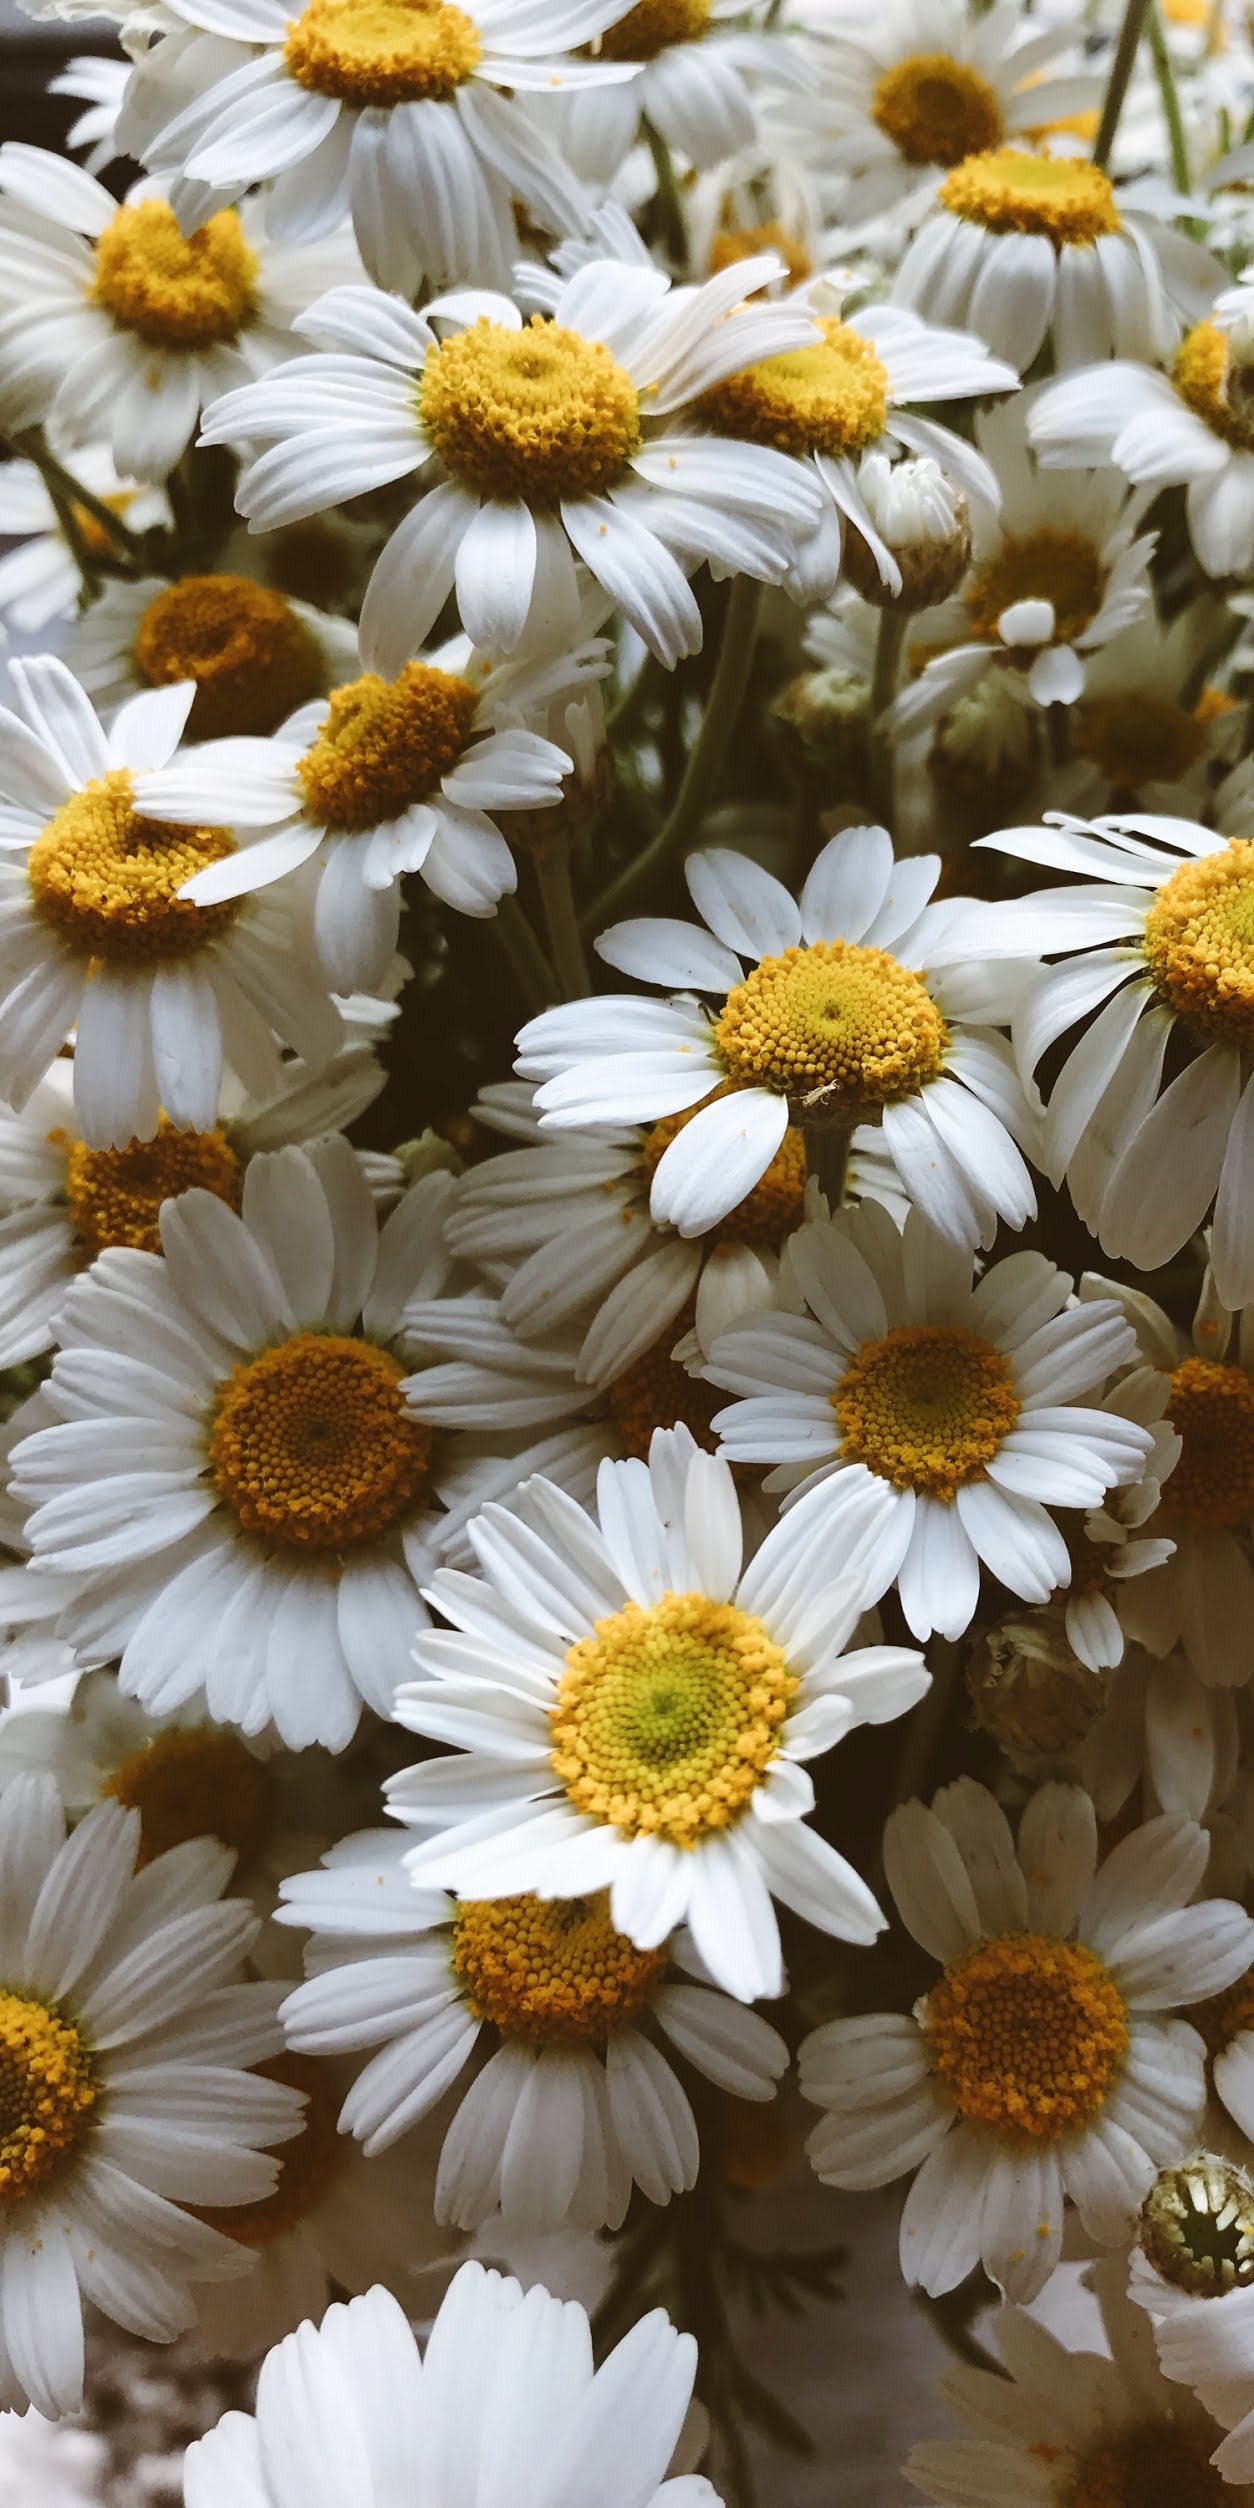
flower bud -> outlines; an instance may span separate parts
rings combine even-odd
[[[871,524],[901,570],[901,590],[895,593],[883,580],[873,548],[853,524],[846,529],[844,561],[846,574],[859,593],[877,607],[916,611],[929,608],[948,598],[966,573],[971,551],[970,521],[965,499],[934,460],[923,456],[892,463],[881,453],[870,453],[862,462],[857,481]]]
[[[1055,1605],[1007,1617],[984,1634],[972,1648],[966,1675],[973,1720],[1014,1761],[1034,1762],[1064,1756],[1079,1747],[1105,1703],[1105,1683],[1077,1658],[1066,1638],[1063,1610]]]
[[[1202,2297],[1215,2297],[1254,2281],[1254,2184],[1243,2169],[1214,2153],[1199,2153],[1181,2164],[1160,2170],[1142,2206],[1138,2239],[1145,2255],[1166,2282]]]

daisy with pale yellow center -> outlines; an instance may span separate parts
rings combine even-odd
[[[822,1525],[870,1605],[895,1582],[907,1622],[917,1637],[960,1637],[977,1610],[982,1566],[1022,1599],[1043,1603],[1072,1577],[1068,1547],[1051,1509],[1099,1506],[1108,1489],[1139,1479],[1153,1442],[1147,1428],[1093,1402],[1110,1373],[1135,1350],[1131,1329],[1111,1300],[1068,1309],[1071,1279],[1039,1255],[1012,1255],[972,1283],[970,1258],[956,1254],[915,1210],[901,1229],[883,1206],[869,1200],[857,1210],[806,1223],[789,1248],[789,1269],[805,1300],[805,1312],[747,1315],[712,1343],[703,1373],[740,1398],[714,1416],[721,1450],[734,1460],[773,1467],[772,1487],[805,1492],[806,1523]]]
[[[750,2101],[769,2102],[788,2061],[785,2043],[766,2021],[711,1987],[684,1936],[640,1949],[613,1927],[606,1892],[545,1900],[530,1895],[456,1900],[412,1885],[405,1868],[407,1840],[388,1830],[347,1838],[324,1859],[324,1868],[283,1883],[281,1921],[311,1928],[308,1980],[287,1997],[281,2015],[291,2046],[314,2051],[376,2048],[348,2091],[339,2120],[371,2156],[387,2150],[433,2109],[476,2057],[481,2061],[445,2131],[435,2188],[435,2219],[451,2228],[475,2229],[498,2210],[507,2236],[619,2227],[635,2184],[657,2204],[692,2185],[700,2162],[696,2121],[666,2050],[672,2048],[724,2091]],[[390,1809],[403,1813],[406,1787],[399,1779],[391,1790]]]
[[[528,636],[546,649],[579,640],[581,592],[576,559],[667,667],[700,648],[703,623],[689,577],[702,565],[777,583],[823,510],[820,484],[772,444],[694,432],[692,420],[703,395],[755,361],[812,344],[817,326],[802,304],[764,300],[755,293],[783,273],[777,256],[763,253],[692,288],[674,288],[653,264],[590,258],[564,280],[527,270],[545,310],[525,316],[513,298],[476,288],[436,299],[416,313],[375,289],[335,289],[300,324],[319,352],[260,384],[227,394],[207,416],[202,441],[237,445],[244,455],[236,502],[255,530],[270,530],[340,500],[419,474],[414,501],[377,561],[361,611],[361,650],[367,668],[395,675],[420,648],[454,590],[464,630],[483,650],[513,654]]]
[[[683,1923],[711,1980],[744,2002],[783,1990],[775,1898],[837,1938],[868,1943],[883,1926],[876,1900],[853,1866],[804,1821],[814,1796],[804,1763],[860,1723],[892,1720],[922,1696],[929,1679],[919,1654],[890,1646],[843,1652],[860,1610],[856,1586],[832,1579],[800,1512],[767,1536],[744,1569],[741,1512],[731,1471],[681,1429],[655,1434],[648,1461],[601,1465],[596,1519],[543,1479],[528,1482],[509,1508],[490,1506],[468,1526],[480,1576],[440,1572],[431,1595],[452,1628],[425,1634],[414,1649],[421,1676],[398,1694],[397,1719],[459,1755],[414,1766],[389,1782],[389,1807],[409,1826],[438,1832],[403,1857],[413,1883],[453,1889],[461,1899],[527,1893],[568,1902],[607,1889],[612,1927],[641,1953],[656,1950]]]
[[[1099,1868],[1094,1806],[1078,1786],[1046,1785],[1027,1802],[1015,1842],[1004,1812],[985,1788],[964,1777],[925,1805],[916,1799],[892,1813],[883,1840],[886,1875],[903,1924],[942,1971],[911,2012],[834,2020],[812,2033],[801,2048],[802,2090],[825,2112],[808,2145],[815,2170],[826,2183],[863,2190],[914,2173],[901,2221],[900,2254],[905,2280],[935,2296],[955,2288],[980,2263],[1007,2298],[1024,2303],[1039,2293],[1058,2260],[1068,2199],[1099,2246],[1125,2245],[1158,2165],[1176,2158],[1197,2130],[1205,2100],[1204,2044],[1193,2029],[1166,2014],[1234,1982],[1252,1958],[1254,1923],[1233,1900],[1198,1900],[1209,1840],[1197,1824],[1165,1814],[1122,1838]]]
[[[26,427],[45,420],[61,445],[106,442],[118,471],[146,481],[164,481],[194,437],[201,411],[218,393],[261,372],[291,351],[290,320],[332,276],[352,277],[357,257],[341,239],[329,238],[314,251],[267,244],[256,213],[210,203],[204,222],[185,234],[161,188],[144,184],[120,206],[93,176],[47,151],[11,141],[0,150],[0,391],[6,426]]]
[[[721,847],[690,855],[684,873],[703,924],[653,917],[615,925],[597,938],[597,953],[624,974],[673,990],[663,1003],[637,995],[580,1000],[534,1018],[519,1034],[518,1072],[533,1081],[545,1128],[649,1124],[693,1110],[656,1162],[650,1193],[651,1219],[692,1240],[727,1218],[769,1171],[792,1123],[824,1121],[847,1131],[874,1123],[905,1192],[955,1245],[991,1244],[999,1216],[1019,1228],[1035,1209],[1032,1183],[1017,1141],[1032,1139],[1032,1119],[996,1025],[1014,1005],[971,955],[962,967],[949,952],[943,979],[933,973],[935,951],[954,909],[930,902],[941,869],[936,855],[896,861],[885,829],[861,826],[838,833],[819,852],[798,899],[749,858]]]

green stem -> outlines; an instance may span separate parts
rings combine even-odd
[[[94,520],[127,559],[137,563],[142,553],[142,541],[104,500],[83,486],[68,469],[52,456],[34,430],[8,438],[9,448],[18,458],[29,460],[38,468],[60,517],[63,505],[80,509]],[[77,559],[78,549],[72,539],[71,544]]]
[[[83,536],[72,504],[49,479],[45,483],[62,534],[78,569],[84,591],[92,603],[99,598],[105,586],[94,555]]]
[[[669,148],[665,140],[646,118],[643,128],[654,166],[656,182],[655,200],[661,239],[664,249],[678,271],[685,272],[688,258],[687,235],[679,193]]]
[[[552,970],[527,917],[514,896],[501,896],[492,927],[508,960],[529,1014],[545,1009],[562,997]]]
[[[897,694],[906,628],[906,614],[898,605],[881,609],[871,688],[871,796],[877,815],[890,830],[894,813],[895,754],[893,742],[883,719]]]
[[[1151,0],[1145,25],[1167,133],[1173,183],[1178,192],[1187,196],[1191,188],[1191,168],[1180,100],[1168,43],[1159,7]]]
[[[844,1205],[846,1176],[851,1136],[849,1129],[819,1117],[812,1120],[802,1120],[808,1172],[815,1177],[831,1211],[835,1212]]]
[[[1102,170],[1108,165],[1124,104],[1138,47],[1152,0],[1127,0],[1112,62],[1093,152],[1093,163]]]
[[[570,1000],[585,997],[591,990],[588,967],[575,907],[572,880],[570,843],[559,841],[551,847],[540,846],[534,858],[550,956],[559,982],[561,999]]]
[[[760,587],[747,577],[737,577],[732,583],[725,610],[721,643],[700,731],[692,749],[673,806],[647,846],[595,900],[584,919],[584,930],[599,931],[615,918],[640,889],[645,888],[696,831],[716,789],[741,710],[751,668],[757,628]]]

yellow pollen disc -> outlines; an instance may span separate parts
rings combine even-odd
[[[1160,888],[1145,922],[1144,954],[1161,995],[1199,1041],[1216,1042],[1247,1049],[1254,1046],[1254,840],[1232,838],[1221,850],[1181,866]]]
[[[232,342],[254,317],[258,265],[234,209],[223,209],[189,237],[184,237],[169,203],[151,199],[120,207],[96,244],[92,296],[117,323],[153,347],[174,351],[206,348]]]
[[[155,1139],[134,1140],[121,1149],[93,1150],[58,1133],[49,1137],[66,1144],[66,1196],[72,1225],[88,1260],[92,1260],[107,1246],[123,1245],[159,1255],[161,1249],[158,1217],[162,1201],[197,1187],[210,1191],[234,1208],[238,1208],[242,1178],[240,1162],[220,1128],[208,1133],[178,1130],[162,1115]]]
[[[339,2100],[324,2066],[315,2059],[290,2052],[252,2068],[262,2076],[304,2093],[306,2105],[301,2132],[274,2148],[280,2176],[273,2193],[248,2206],[190,2207],[197,2217],[242,2245],[262,2252],[309,2218],[323,2201],[347,2156],[345,2139],[338,2133]]]
[[[1166,2424],[1139,2430],[1130,2435],[1098,2446],[1083,2457],[1073,2482],[1061,2493],[1061,2508],[1215,2508],[1232,2495],[1208,2459],[1213,2437],[1180,2431]]]
[[[711,1424],[715,1412],[724,1406],[726,1396],[703,1379],[694,1377],[669,1355],[695,1321],[695,1299],[691,1299],[668,1325],[659,1340],[633,1360],[606,1389],[610,1415],[627,1455],[645,1460],[655,1428],[686,1425],[700,1446],[713,1453],[718,1446]]]
[[[392,683],[372,673],[335,690],[316,738],[296,767],[309,815],[336,832],[362,831],[395,818],[439,787],[441,777],[459,761],[470,738],[478,694],[466,680],[412,661]]]
[[[404,1369],[390,1354],[362,1340],[306,1332],[297,1335],[237,1368],[218,1396],[207,1460],[215,1487],[246,1529],[284,1546],[336,1552],[381,1536],[413,1507],[426,1488],[433,1433],[409,1411],[399,1388]]]
[[[845,1454],[899,1488],[917,1490],[950,1502],[964,1484],[980,1478],[1015,1424],[1020,1410],[1009,1361],[994,1345],[962,1327],[919,1325],[903,1327],[863,1344],[832,1396]]]
[[[91,2056],[78,2030],[52,2004],[15,1992],[0,1991],[0,2207],[14,2205],[45,2186],[71,2154],[90,2122],[98,2096]]]
[[[453,478],[487,498],[521,499],[543,506],[604,491],[615,484],[642,441],[638,396],[631,378],[605,346],[537,314],[518,331],[484,317],[428,351],[419,387],[419,413],[424,430]]]
[[[758,1618],[698,1593],[669,1594],[649,1608],[630,1603],[570,1648],[552,1716],[552,1764],[574,1807],[630,1836],[649,1832],[689,1849],[743,1813],[778,1745],[779,1731],[799,1682]]]
[[[998,147],[1004,128],[999,101],[992,84],[972,67],[944,54],[923,54],[902,60],[885,72],[876,83],[871,118],[909,164],[954,166],[967,157]]]
[[[1121,224],[1109,176],[1092,165],[1079,159],[1039,156],[1008,147],[973,155],[952,169],[940,187],[938,200],[953,215],[976,223],[993,233],[1043,234],[1056,245],[1092,245],[1099,236],[1120,232]]]
[[[804,1136],[798,1126],[790,1125],[768,1168],[758,1182],[721,1222],[707,1232],[707,1241],[778,1249],[801,1221],[804,1209],[806,1170]],[[645,1131],[641,1147],[641,1173],[646,1186],[651,1186],[660,1158],[701,1109],[729,1093],[727,1084],[720,1084],[700,1106],[659,1120]]]
[[[654,1986],[669,1964],[667,1948],[641,1951],[611,1926],[607,1892],[590,1897],[548,1901],[530,1895],[460,1904],[453,1934],[453,1967],[475,2014],[508,2036],[538,2046],[589,2043],[603,2045],[610,2032],[634,2019],[649,2006]]]
[[[1091,759],[1114,787],[1135,790],[1146,781],[1174,781],[1180,779],[1204,752],[1206,736],[1204,719],[1160,698],[1132,694],[1083,701],[1072,710],[1072,740],[1076,752]]]
[[[140,1868],[166,1851],[195,1837],[212,1836],[231,1848],[237,1858],[247,1860],[257,1853],[268,1835],[271,1820],[273,1785],[267,1765],[248,1751],[238,1735],[225,1729],[176,1729],[160,1734],[119,1763],[103,1786],[104,1794],[141,1815]]]
[[[603,34],[598,48],[602,57],[620,61],[649,61],[674,44],[696,41],[706,32],[711,16],[712,0],[637,0],[637,5]]]
[[[188,723],[188,735],[200,739],[268,735],[298,706],[318,693],[323,683],[323,661],[316,639],[281,594],[247,577],[223,573],[183,577],[155,596],[141,616],[132,651],[137,672],[152,687],[193,679],[197,690]]]
[[[709,270],[712,275],[741,261],[752,258],[766,251],[775,251],[785,265],[790,284],[797,286],[812,274],[813,264],[803,240],[772,218],[755,227],[719,230],[714,239],[709,255]]]
[[[979,1941],[948,1966],[926,1999],[924,2024],[935,2070],[960,2114],[1013,2142],[1054,2141],[1097,2116],[1127,2051],[1129,2036],[1125,2005],[1103,1963],[1086,1946],[1026,1932]]]
[[[908,1097],[939,1075],[950,1034],[920,975],[881,949],[836,939],[767,956],[729,995],[715,1028],[716,1045],[728,1077],[741,1085],[774,1088],[794,1106],[823,1091],[825,1111],[860,1119],[873,1110]]]
[[[977,570],[964,595],[973,635],[983,641],[998,642],[998,619],[1012,604],[1027,599],[1048,599],[1055,611],[1054,643],[1068,643],[1088,626],[1100,607],[1104,590],[1104,572],[1099,550],[1083,533],[1047,528],[1021,536],[1006,535],[998,555]]]
[[[721,432],[802,456],[815,451],[839,457],[866,451],[883,433],[888,411],[888,374],[872,345],[846,323],[824,317],[816,324],[823,336],[819,342],[751,365],[703,395],[698,406],[703,416]]]
[[[1189,2007],[1184,2015],[1199,2032],[1212,2059],[1222,2054],[1237,2036],[1254,2027],[1254,1969],[1250,1969],[1219,1994],[1199,2004]]]
[[[1254,423],[1230,402],[1225,387],[1228,369],[1228,342],[1226,334],[1210,321],[1202,321],[1188,332],[1176,350],[1171,369],[1172,380],[1179,395],[1216,435],[1235,448],[1246,451],[1254,449]]]
[[[1162,1514],[1194,1528],[1238,1526],[1254,1515],[1254,1382],[1243,1368],[1190,1356],[1172,1374],[1168,1416],[1182,1439],[1182,1453],[1163,1490]]]
[[[241,907],[236,899],[204,908],[179,897],[179,888],[197,872],[235,851],[233,837],[224,829],[163,824],[137,815],[130,772],[119,768],[89,783],[54,816],[31,847],[27,865],[34,909],[77,956],[133,964],[193,955],[231,928]]]
[[[291,76],[307,90],[363,107],[385,107],[420,101],[448,101],[482,59],[483,43],[473,19],[449,0],[310,0],[299,17],[288,25],[284,57]]]

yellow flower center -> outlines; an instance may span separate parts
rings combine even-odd
[[[227,1729],[204,1727],[163,1732],[121,1761],[104,1784],[103,1794],[141,1813],[141,1840],[138,1867],[191,1838],[216,1837],[244,1861],[257,1854],[266,1839],[271,1825],[273,1785],[267,1764],[248,1751],[239,1735]]]
[[[93,1150],[59,1132],[49,1137],[66,1147],[66,1196],[72,1225],[88,1260],[93,1260],[106,1246],[123,1245],[152,1253],[162,1252],[158,1218],[163,1201],[197,1187],[210,1191],[233,1208],[238,1208],[242,1179],[241,1163],[220,1128],[208,1133],[179,1130],[162,1115],[156,1138],[132,1141],[124,1148]]]
[[[1052,643],[1068,643],[1088,626],[1102,603],[1104,586],[1100,552],[1083,533],[1046,528],[1021,536],[1006,535],[998,555],[977,570],[964,596],[973,636],[987,642],[998,642],[998,619],[1012,604],[1029,599],[1050,600],[1056,614]]]
[[[1220,2474],[1207,2461],[1211,2438],[1198,2434],[1183,2433],[1166,2424],[1141,2429],[1120,2439],[1103,2443],[1083,2457],[1074,2480],[1062,2494],[1061,2508],[1216,2508],[1229,2495]]]
[[[1084,701],[1072,710],[1072,741],[1077,753],[1090,759],[1113,786],[1135,791],[1144,782],[1180,780],[1201,755],[1207,742],[1204,719],[1161,698],[1131,694]]]
[[[585,2043],[603,2045],[610,2031],[634,2019],[649,2006],[654,1986],[669,1964],[666,1947],[641,1951],[611,1926],[607,1892],[591,1897],[546,1901],[530,1895],[460,1904],[453,1934],[453,1967],[476,2016],[495,2025],[502,2034],[540,2047]]]
[[[798,1126],[789,1125],[780,1147],[760,1180],[733,1210],[705,1234],[708,1242],[778,1249],[803,1217],[806,1180],[805,1138]],[[641,1171],[645,1186],[650,1186],[664,1152],[701,1109],[730,1092],[722,1083],[701,1106],[659,1120],[644,1133],[641,1149]]]
[[[991,83],[975,69],[944,54],[923,54],[903,59],[884,73],[876,84],[872,106],[872,119],[910,165],[954,166],[967,157],[998,147],[1004,128],[997,94]]]
[[[483,43],[473,19],[449,0],[309,0],[299,17],[288,25],[283,55],[291,76],[307,90],[361,107],[385,107],[421,101],[448,101],[482,59]]]
[[[252,2068],[263,2077],[284,2084],[305,2094],[306,2106],[301,2132],[277,2147],[274,2154],[280,2172],[274,2192],[249,2206],[191,2207],[197,2217],[244,2246],[262,2252],[310,2217],[325,2198],[347,2155],[345,2139],[338,2134],[338,2100],[324,2066],[308,2056],[290,2053]]]
[[[831,1397],[846,1455],[901,1489],[913,1489],[951,1502],[962,1485],[980,1478],[1015,1424],[1020,1410],[1009,1361],[995,1346],[962,1326],[912,1325],[864,1343]]]
[[[1172,365],[1172,380],[1182,400],[1224,441],[1239,450],[1254,450],[1254,422],[1231,403],[1226,388],[1229,355],[1227,335],[1213,323],[1204,320],[1189,330],[1176,351]]]
[[[1023,233],[1043,234],[1056,245],[1091,246],[1101,236],[1121,231],[1111,180],[1103,171],[1080,159],[1038,156],[1008,146],[973,155],[952,169],[939,189],[938,202],[955,216],[981,225],[992,234]]]
[[[602,57],[620,61],[650,61],[674,44],[697,41],[708,28],[713,0],[637,0],[637,5],[603,34],[599,48]]]
[[[755,227],[719,230],[710,248],[709,269],[711,275],[769,250],[775,252],[784,263],[790,285],[797,286],[812,274],[813,264],[805,244],[799,236],[772,218]]]
[[[1254,1046],[1254,840],[1233,838],[1215,853],[1184,863],[1161,887],[1145,921],[1144,954],[1161,995],[1199,1041],[1220,1043],[1245,1049]]]
[[[168,202],[150,199],[120,207],[96,243],[94,280],[90,293],[120,327],[134,332],[147,345],[170,351],[205,349],[233,341],[254,319],[258,259],[245,240],[238,213],[224,208],[188,237],[184,237]]]
[[[1128,2048],[1127,2010],[1105,1966],[1087,1946],[1027,1932],[997,1936],[977,1943],[948,1965],[924,2004],[924,2026],[936,2072],[960,2114],[1012,2142],[1054,2141],[1097,2116]]]
[[[552,1765],[575,1809],[611,1825],[627,1836],[650,1832],[688,1849],[734,1821],[744,1810],[778,1746],[779,1730],[799,1682],[758,1618],[699,1593],[669,1594],[649,1608],[631,1602],[570,1648],[552,1716]]]
[[[637,1357],[611,1383],[606,1391],[610,1416],[627,1455],[645,1460],[655,1428],[685,1424],[701,1447],[714,1452],[718,1446],[711,1424],[715,1412],[723,1406],[726,1397],[703,1379],[691,1375],[670,1353],[695,1322],[695,1299],[690,1299],[656,1342]]]
[[[43,2188],[70,2156],[90,2122],[98,2094],[93,2063],[79,2030],[54,2005],[13,1990],[0,1992],[0,2207],[14,2205]]]
[[[950,1034],[920,975],[883,950],[838,939],[765,957],[729,995],[714,1030],[724,1070],[740,1085],[771,1088],[787,1096],[794,1110],[821,1092],[825,1111],[859,1120],[877,1108],[906,1098],[939,1075]]]
[[[484,317],[428,352],[419,387],[419,415],[429,439],[452,476],[479,495],[546,506],[604,491],[616,483],[642,441],[638,394],[630,377],[605,346],[537,314],[518,331]]]
[[[1168,1415],[1182,1440],[1182,1453],[1163,1490],[1162,1515],[1193,1528],[1238,1526],[1254,1515],[1254,1381],[1242,1367],[1189,1356],[1172,1373]]]
[[[265,736],[299,705],[315,695],[323,684],[323,662],[316,638],[281,594],[249,578],[225,573],[182,577],[155,596],[141,615],[132,654],[138,674],[152,687],[193,679],[197,690],[188,723],[188,736],[206,740],[230,736]]]
[[[409,1411],[400,1389],[403,1367],[392,1355],[362,1340],[304,1332],[236,1368],[218,1397],[208,1451],[209,1470],[218,1491],[244,1528],[280,1545],[334,1552],[380,1537],[412,1509],[426,1488],[433,1441],[431,1431]]]
[[[362,831],[395,818],[438,787],[441,777],[459,761],[470,737],[478,695],[463,678],[411,661],[392,683],[372,673],[335,690],[314,742],[299,761],[296,771],[309,815],[336,832]]]
[[[718,431],[798,455],[816,452],[839,456],[860,454],[878,440],[887,421],[889,384],[887,371],[872,345],[850,326],[829,317],[816,321],[822,338],[811,346],[789,351],[745,368],[701,396],[700,412]]]
[[[27,864],[34,910],[76,955],[128,965],[194,955],[231,928],[239,911],[239,900],[203,907],[179,897],[180,887],[201,869],[235,851],[234,838],[224,829],[168,825],[138,815],[130,772],[118,768],[86,785],[55,815],[32,846]]]

